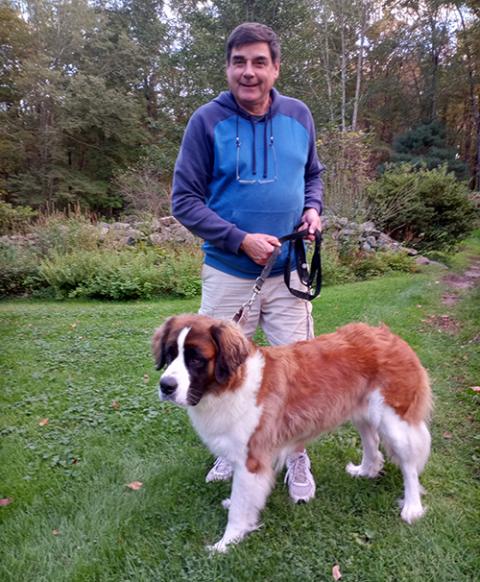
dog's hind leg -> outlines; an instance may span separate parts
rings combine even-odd
[[[351,475],[355,477],[363,477],[374,478],[378,476],[383,467],[384,461],[382,453],[379,450],[379,436],[377,430],[370,421],[363,417],[354,419],[354,424],[359,431],[361,438],[363,449],[362,461],[360,465],[356,465],[352,463],[348,463],[345,470]]]
[[[273,470],[269,467],[257,472],[250,472],[245,465],[235,468],[233,479],[227,526],[223,536],[215,545],[207,547],[210,551],[226,552],[228,544],[237,543],[250,532],[259,528],[259,514],[265,505],[273,484],[274,476]]]
[[[389,409],[382,419],[380,430],[382,440],[389,455],[392,459],[401,469],[404,481],[404,497],[400,504],[402,508],[401,516],[404,521],[411,523],[423,516],[425,511],[421,502],[421,497],[423,489],[419,481],[419,477],[429,456],[431,439],[429,432],[424,422],[414,425],[402,420],[393,410]]]

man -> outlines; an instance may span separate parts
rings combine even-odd
[[[322,194],[321,165],[316,154],[314,125],[310,111],[302,102],[282,96],[273,87],[280,71],[280,46],[276,35],[269,27],[256,23],[244,23],[236,28],[228,38],[226,71],[229,90],[197,110],[188,123],[175,168],[172,197],[173,214],[186,227],[204,240],[205,262],[202,271],[202,299],[200,313],[230,320],[241,305],[251,297],[253,284],[275,248],[280,245],[278,238],[299,228],[309,230],[308,239],[313,240],[315,231],[321,228]],[[305,339],[313,335],[311,304],[290,294],[283,277],[287,249],[283,248],[244,325],[246,335],[251,337],[260,324],[270,344],[277,345]],[[296,502],[309,500],[315,495],[315,483],[310,470],[310,462],[303,446],[299,445],[298,450],[287,459],[287,481],[291,498]],[[207,481],[229,479],[234,471],[227,460],[219,458],[207,476]],[[301,287],[297,273],[292,272],[292,282]]]

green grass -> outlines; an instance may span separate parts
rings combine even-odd
[[[316,333],[328,332],[348,321],[385,322],[414,346],[431,375],[437,405],[432,423],[433,453],[422,480],[428,492],[425,502],[429,509],[424,519],[411,527],[401,522],[396,501],[403,488],[399,469],[387,463],[385,476],[375,481],[353,480],[343,470],[347,461],[360,459],[359,438],[349,425],[309,447],[318,488],[315,500],[304,506],[291,505],[280,477],[263,515],[264,527],[224,556],[209,556],[204,547],[220,538],[227,517],[219,502],[228,495],[227,483],[205,484],[204,478],[212,459],[191,428],[184,411],[159,402],[156,393],[157,376],[150,355],[151,331],[172,313],[197,310],[199,300],[164,300],[126,303],[30,301],[20,300],[0,302],[1,351],[0,470],[0,498],[12,498],[12,504],[0,508],[0,580],[5,581],[253,581],[332,580],[331,567],[338,562],[345,581],[476,581],[480,567],[480,524],[478,407],[480,399],[469,387],[480,384],[478,336],[480,325],[480,292],[470,292],[456,308],[441,307],[440,271],[413,275],[401,274],[324,290],[315,304]],[[458,336],[439,331],[426,321],[430,315],[447,313],[458,318],[463,326]],[[478,241],[472,241],[463,254],[480,253]],[[125,485],[136,480],[145,483],[140,491],[131,491]],[[45,427],[38,423],[48,417]]]

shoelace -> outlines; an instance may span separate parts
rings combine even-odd
[[[221,474],[223,474],[229,471],[230,467],[230,463],[221,457],[218,457],[214,463],[213,468],[216,471]]]
[[[305,454],[300,454],[290,463],[288,464],[287,471],[285,475],[284,483],[288,482],[291,476],[294,483],[301,485],[307,483],[307,478],[306,478],[308,466],[308,462],[307,458]],[[301,480],[297,480],[300,476]]]

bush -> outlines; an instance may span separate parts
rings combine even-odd
[[[379,227],[387,230],[392,237],[423,249],[439,249],[451,247],[464,237],[473,229],[476,216],[475,208],[469,197],[469,192],[465,184],[456,180],[454,174],[448,173],[446,167],[429,170],[423,168],[415,170],[409,163],[389,168],[378,180],[369,186],[368,193],[371,217]]]
[[[66,254],[55,253],[40,265],[40,275],[53,290],[58,298],[73,297],[83,297],[113,299],[151,298],[156,295],[169,294],[190,297],[200,293],[200,267],[201,263],[200,252],[192,248],[170,253],[164,249],[143,248],[126,248],[121,250],[101,249],[91,251],[79,250]]]
[[[365,192],[367,185],[372,181],[374,172],[371,163],[372,153],[371,136],[362,132],[343,132],[336,130],[322,132],[317,144],[319,156],[326,169],[322,177],[325,185],[325,206],[332,214],[352,219],[365,218],[366,203]]]
[[[33,209],[28,206],[21,206],[15,207],[11,204],[0,200],[0,235],[5,235],[23,233],[27,231],[30,228],[32,219],[38,214]]]
[[[397,163],[409,163],[413,166],[420,168],[424,166],[429,169],[437,168],[446,165],[449,172],[454,172],[457,178],[461,180],[468,178],[468,168],[466,163],[458,159],[456,148],[448,145],[447,140],[447,134],[445,126],[440,121],[434,121],[427,124],[422,124],[411,129],[403,134],[396,137],[393,143],[394,152],[392,156],[392,162]]]
[[[358,253],[352,261],[351,268],[356,278],[362,280],[380,276],[393,271],[412,272],[416,271],[417,267],[413,259],[404,252],[397,252],[386,251],[375,253]]]
[[[374,277],[395,271],[410,272],[415,272],[417,268],[415,261],[405,252],[381,251],[375,253],[358,250],[358,245],[350,241],[336,241],[335,245],[330,243],[323,246],[322,253],[322,277],[324,286],[342,284]]]
[[[37,252],[33,249],[29,247],[14,246],[7,244],[0,244],[0,297],[32,292],[35,289],[41,287],[39,276],[39,257]]]
[[[36,244],[40,252],[44,255],[52,255],[56,253],[64,254],[72,252],[80,249],[85,250],[93,250],[97,249],[100,243],[100,234],[98,229],[92,224],[88,218],[79,214],[70,217],[60,213],[41,217],[31,230],[36,238]]]

